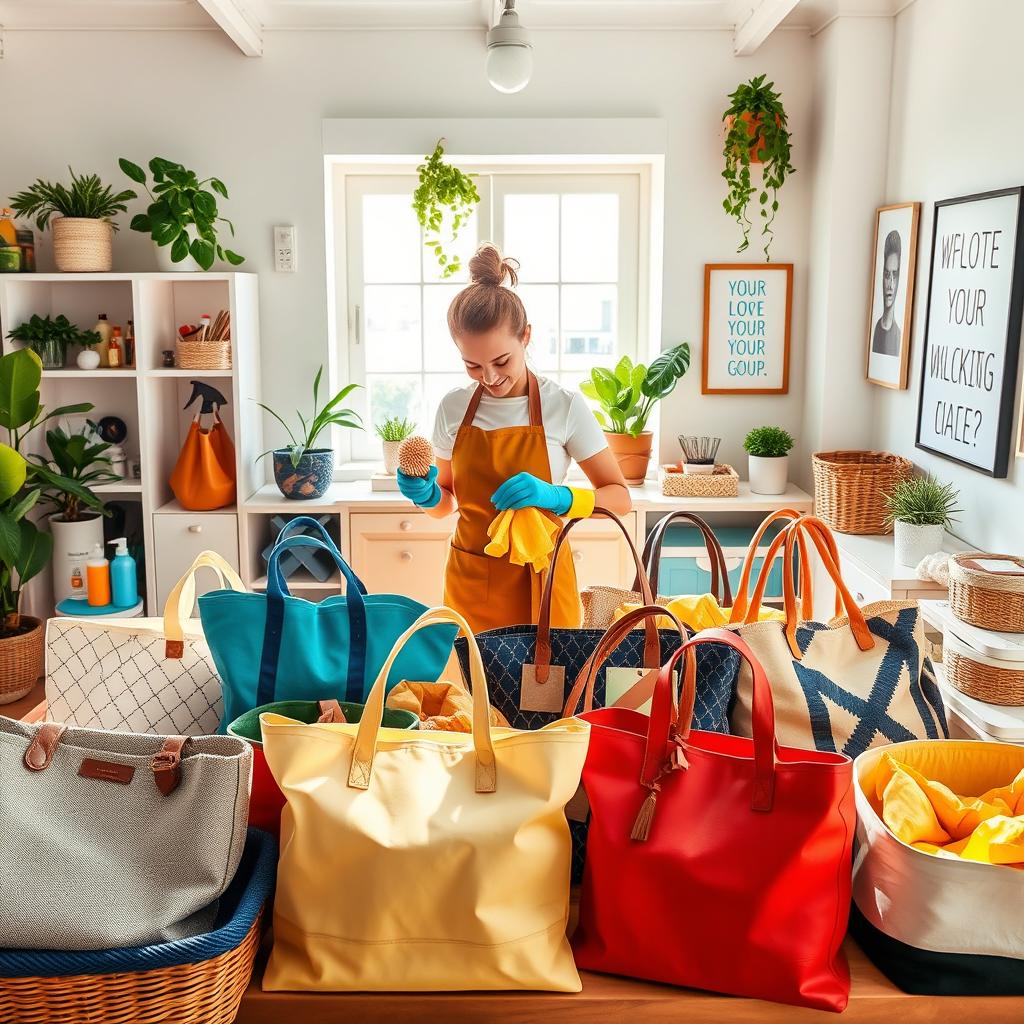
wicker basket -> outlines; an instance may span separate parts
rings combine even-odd
[[[53,220],[53,250],[57,270],[63,272],[109,272],[112,268],[112,225],[107,221],[98,219],[61,217]]]
[[[200,341],[196,340],[178,340],[176,342],[176,364],[178,368],[193,370],[231,369],[231,344],[229,339]]]
[[[1001,632],[1024,633],[1024,560],[1008,555],[994,555],[977,552],[968,552],[955,555],[950,559],[950,605],[955,615],[963,621],[981,628]],[[979,559],[1000,560],[1019,567],[1016,574],[986,571],[975,564]]]
[[[1024,706],[1024,663],[997,660],[973,650],[947,632],[943,639],[943,662],[948,683],[967,696],[992,704],[1006,706]]]
[[[717,464],[713,474],[686,474],[676,465],[671,464],[660,466],[661,491],[665,496],[680,497],[737,497],[739,478],[737,472],[728,464]]]
[[[42,620],[22,615],[22,623],[32,626],[27,632],[12,637],[0,639],[0,706],[19,700],[30,692],[43,673],[44,645],[44,632]]]
[[[835,531],[850,534],[888,534],[893,528],[885,522],[885,496],[891,492],[896,484],[912,475],[913,465],[908,459],[887,453],[868,451],[832,451],[813,454],[813,470],[815,489],[815,513]]]

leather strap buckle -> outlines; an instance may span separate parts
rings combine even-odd
[[[180,782],[181,772],[181,751],[187,741],[187,737],[166,737],[162,748],[151,758],[151,767],[157,787],[163,796],[167,796],[177,788]]]
[[[33,772],[39,772],[44,770],[48,767],[66,729],[66,724],[47,722],[39,726],[23,757],[24,766]]]

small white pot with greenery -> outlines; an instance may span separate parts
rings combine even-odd
[[[956,506],[959,496],[958,490],[948,483],[943,484],[926,474],[904,480],[896,484],[892,492],[886,496],[886,522],[894,527],[895,557],[898,564],[914,568],[927,556],[941,550],[945,531],[951,525],[955,513],[961,511]]]
[[[784,494],[788,483],[788,454],[795,444],[793,437],[783,428],[772,426],[763,426],[751,429],[744,441],[744,448],[748,455],[749,484],[752,493],[771,495]]]
[[[408,419],[396,417],[390,417],[375,427],[375,431],[382,441],[385,472],[390,475],[395,475],[399,466],[399,459],[398,455],[401,443],[415,432],[416,424]]]

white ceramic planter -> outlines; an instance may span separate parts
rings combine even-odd
[[[775,495],[784,493],[786,489],[788,480],[788,455],[771,458],[748,455],[749,482],[751,492],[756,494]]]
[[[897,520],[894,524],[894,541],[896,562],[902,566],[915,567],[927,556],[941,550],[944,533],[944,527],[940,525],[921,526]]]
[[[402,441],[382,441],[385,472],[390,475],[395,475],[399,466],[399,451]]]
[[[103,545],[103,518],[97,514],[89,513],[90,517],[74,522],[65,522],[61,516],[52,516],[49,521],[54,543],[52,560],[55,604],[69,597],[83,598],[87,596],[85,565],[95,544]],[[75,586],[75,580],[80,581],[81,586]]]
[[[173,262],[171,255],[172,245],[160,246],[154,242],[159,270],[163,272],[197,272],[201,270],[200,266],[191,255],[186,256],[184,260],[177,263]],[[198,233],[194,225],[188,225],[186,229],[190,242],[196,238]]]
[[[79,368],[87,370],[92,370],[98,368],[100,364],[100,354],[94,346],[87,348],[83,348],[76,357],[76,363]]]

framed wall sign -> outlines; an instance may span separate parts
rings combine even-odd
[[[917,431],[917,447],[995,477],[1006,477],[1010,453],[1024,289],[1021,204],[1023,189],[1019,187],[942,201],[935,206],[929,289]]]
[[[912,329],[916,259],[920,203],[912,202],[881,207],[876,211],[867,341],[866,374],[869,382],[895,389],[906,389],[908,381],[909,357]]]
[[[788,394],[793,264],[709,264],[705,265],[702,394]]]

